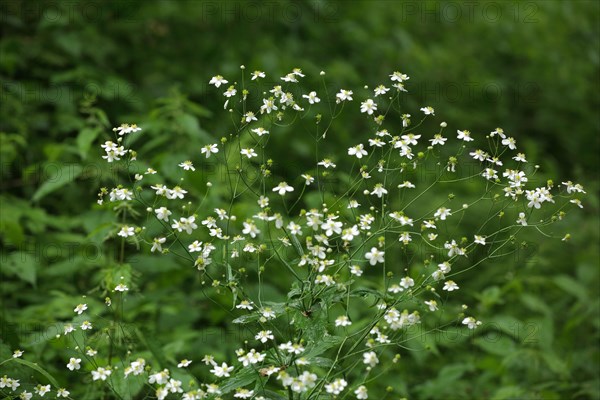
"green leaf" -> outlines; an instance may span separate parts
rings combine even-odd
[[[82,129],[76,139],[77,148],[82,159],[86,159],[91,146],[94,141],[100,133],[100,129],[96,128],[91,128],[85,127],[87,128]]]
[[[329,349],[340,344],[346,338],[338,336],[324,335],[321,340],[311,345],[307,345],[306,352],[302,355],[310,360],[322,354]]]
[[[70,164],[64,164],[59,167],[56,174],[40,186],[33,196],[32,200],[35,202],[38,201],[47,195],[65,185],[73,181],[82,173],[83,169],[80,165]]]
[[[145,382],[142,376],[137,376],[131,375],[126,378],[122,372],[121,373],[112,374],[111,380],[112,384],[112,388],[117,395],[122,399],[126,400],[130,400],[134,398],[140,391],[144,387]]]
[[[566,275],[561,275],[554,277],[553,282],[560,288],[564,291],[583,302],[587,301],[588,297],[586,288],[570,276]]]
[[[164,353],[158,344],[152,339],[146,336],[139,328],[135,328],[136,334],[140,340],[144,345],[155,357],[159,364],[160,368],[165,368],[168,364],[167,360],[164,355]]]
[[[36,271],[37,267],[36,257],[32,254],[21,251],[10,253],[3,265],[2,271],[5,271],[14,274],[24,281],[30,283],[34,286],[36,285],[36,279],[37,275]]]
[[[38,372],[47,378],[50,383],[56,388],[57,388],[61,387],[53,376],[48,373],[47,371],[36,364],[30,362],[19,358],[14,358],[13,361],[30,368]]]
[[[246,367],[239,371],[233,376],[229,379],[224,382],[220,387],[221,392],[224,394],[231,392],[232,390],[246,386],[252,383],[260,377],[257,371],[250,367]]]

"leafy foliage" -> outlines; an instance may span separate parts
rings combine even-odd
[[[206,352],[224,360],[236,350],[233,338],[241,338],[245,324],[233,324],[232,299],[223,288],[202,287],[183,260],[152,257],[136,250],[137,243],[128,244],[123,265],[113,261],[121,255],[120,245],[109,237],[119,220],[95,206],[96,188],[126,175],[124,170],[107,166],[96,150],[112,124],[135,119],[144,129],[144,137],[130,143],[145,158],[139,162],[140,172],[151,165],[160,170],[169,185],[178,184],[181,158],[230,132],[230,120],[215,117],[210,111],[222,107],[221,93],[208,89],[206,77],[219,73],[237,77],[239,64],[281,72],[300,65],[313,78],[323,69],[335,79],[335,88],[375,82],[398,67],[412,76],[407,107],[416,110],[424,103],[445,111],[447,121],[469,127],[474,132],[487,132],[490,124],[500,124],[523,144],[529,157],[541,161],[540,181],[570,177],[585,183],[588,194],[583,212],[553,226],[556,232],[571,232],[571,241],[561,246],[520,236],[512,246],[510,256],[486,261],[486,266],[470,273],[463,295],[485,324],[469,336],[455,326],[427,327],[406,336],[395,372],[384,377],[373,395],[384,397],[386,386],[394,386],[394,395],[418,398],[600,398],[598,240],[599,69],[599,5],[594,1],[494,3],[500,17],[494,18],[478,2],[472,15],[462,7],[460,17],[451,18],[456,2],[404,2],[393,8],[386,2],[280,2],[258,7],[258,17],[241,2],[187,1],[76,2],[4,1],[2,6],[3,34],[0,43],[0,76],[3,84],[0,117],[1,194],[0,205],[1,268],[0,360],[9,360],[14,349],[26,349],[24,359],[0,364],[0,376],[9,373],[22,381],[70,387],[74,399],[107,398],[112,395],[90,381],[89,369],[74,375],[64,367],[75,352],[61,337],[65,324],[84,322],[71,311],[84,294],[91,309],[107,309],[101,302],[122,276],[136,295],[128,297],[120,325],[109,325],[107,333],[121,346],[134,346],[141,356],[156,359],[155,369],[173,367],[184,354],[199,354],[182,381],[203,380],[209,376],[199,361]],[[312,150],[305,125],[280,130],[281,136],[269,144],[274,154],[287,155],[276,171],[288,181],[302,173]],[[348,116],[345,126],[334,122],[321,151],[335,156],[351,140],[367,140],[365,120]],[[286,298],[291,279],[285,267],[262,286],[262,294],[297,317],[297,291]],[[332,361],[322,354],[340,343],[337,335],[325,336],[325,325],[307,324],[307,337],[315,340],[306,348],[325,371]],[[122,398],[143,398],[151,393],[141,382],[116,380],[113,389]],[[211,164],[189,181],[191,195],[198,199],[210,177],[229,172]],[[217,187],[203,204],[210,210],[220,205],[227,194]],[[247,371],[228,382],[230,388],[261,380]],[[365,288],[349,294],[376,303],[378,290]],[[236,206],[241,214],[252,207],[250,196]],[[466,229],[479,223],[478,216],[462,222]],[[306,198],[307,206],[319,206],[322,198]],[[95,316],[107,321],[115,317],[110,310]],[[248,278],[247,291],[257,291],[257,282]],[[255,323],[250,316],[236,316],[239,322]],[[111,360],[105,351],[98,363],[104,365]],[[99,346],[110,346],[98,332]],[[333,192],[343,179],[329,182]],[[315,315],[326,321],[323,309]],[[422,203],[423,213],[433,207]]]

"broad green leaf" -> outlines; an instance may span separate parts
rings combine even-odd
[[[126,379],[122,371],[117,371],[117,373],[112,374],[111,378],[112,388],[119,397],[124,400],[130,400],[134,398],[138,394],[145,384],[145,379],[141,376],[129,375]]]
[[[86,159],[91,146],[94,141],[101,132],[99,128],[93,128],[87,127],[82,129],[76,139],[77,148],[82,159]]]
[[[40,200],[47,195],[67,184],[73,181],[82,173],[83,169],[80,165],[70,164],[65,164],[58,167],[56,174],[40,186],[33,196],[32,200],[35,202]]]
[[[6,271],[15,275],[24,281],[30,283],[35,286],[36,285],[37,269],[37,264],[36,255],[22,251],[18,251],[12,253],[6,257],[6,260],[3,265],[2,271]]]

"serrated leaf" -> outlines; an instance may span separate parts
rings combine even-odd
[[[312,345],[307,346],[307,348],[303,356],[311,360],[318,356],[322,354],[329,349],[340,344],[345,338],[338,336],[324,335],[320,341],[316,342]]]
[[[235,373],[236,374],[227,380],[219,387],[220,391],[224,394],[231,392],[232,390],[246,386],[250,384],[259,378],[259,374],[252,367],[247,367]]]

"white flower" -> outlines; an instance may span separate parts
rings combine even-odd
[[[467,317],[462,320],[462,324],[468,326],[468,328],[472,330],[477,328],[480,324],[481,326],[481,321],[477,321],[475,318],[471,317]]]
[[[270,330],[263,330],[256,334],[255,339],[261,341],[262,343],[266,343],[269,340],[273,340],[274,338],[274,336]]]
[[[434,311],[438,310],[437,302],[434,300],[430,300],[428,301],[424,301],[424,302],[429,308],[429,310],[433,312]]]
[[[169,217],[172,213],[165,207],[161,207],[154,210],[155,214],[156,212],[156,217],[160,220],[167,222],[169,221]]]
[[[92,324],[88,321],[87,320],[83,322],[80,327],[83,330],[88,330],[92,329]]]
[[[305,184],[308,185],[312,184],[314,181],[314,177],[308,174],[302,174],[301,177],[305,179]]]
[[[326,169],[332,167],[330,168],[335,168],[336,166],[330,159],[326,158],[316,164],[319,165],[320,165],[325,167]]]
[[[192,362],[191,360],[184,359],[178,364],[178,368],[184,368],[189,366]]]
[[[290,341],[286,342],[288,343],[283,343],[279,345],[279,350],[284,350],[291,354],[295,354],[297,355],[302,353],[305,349],[303,346],[297,343],[293,343]]]
[[[243,388],[238,388],[237,390],[236,388],[236,393],[234,394],[234,398],[249,399],[253,397],[254,395],[254,390],[251,390]]]
[[[345,388],[347,386],[347,382],[343,379],[341,378],[337,378],[339,379],[335,379],[332,383],[324,385],[327,392],[328,393],[336,395],[340,394]]]
[[[259,78],[265,78],[265,76],[266,76],[264,72],[258,70],[251,73],[251,76],[252,74],[251,80],[255,80]]]
[[[394,81],[401,82],[411,79],[407,75],[397,71],[394,72],[394,73],[390,75],[391,80]]]
[[[81,366],[80,363],[81,363],[81,359],[79,358],[70,358],[68,365],[67,363],[67,368],[72,371],[77,370],[79,370]]]
[[[215,364],[213,367],[214,368],[209,371],[213,374],[218,377],[228,377],[230,376],[230,372],[233,371],[234,367],[233,366],[229,366],[225,363],[222,363],[221,367]]]
[[[261,115],[265,113],[269,114],[273,111],[279,110],[278,109],[278,108],[275,104],[274,99],[271,97],[267,99],[263,99],[263,104],[260,108]],[[253,118],[254,114],[252,114]],[[246,122],[251,122],[249,121],[248,121]],[[283,97],[283,92],[282,95]]]
[[[403,277],[400,282],[400,286],[405,289],[407,289],[414,286],[415,284],[414,280],[412,278],[408,277]]]
[[[269,131],[268,131],[261,127],[257,128],[255,128],[251,130],[251,131],[255,133],[259,136],[263,136],[264,135],[269,134]]]
[[[153,241],[151,249],[151,252],[156,252],[154,251],[162,252],[162,243],[163,245],[166,241],[166,238],[162,237],[160,238],[154,238]]]
[[[91,372],[92,373],[92,377],[94,381],[99,380],[106,381],[107,378],[112,374],[112,370],[109,368],[98,367],[96,370]]]
[[[242,231],[243,234],[248,235],[248,234],[252,237],[250,238],[254,238],[261,232],[251,220],[246,221],[248,222],[243,222],[244,229]]]
[[[347,207],[349,209],[351,209],[357,208],[361,205],[355,200],[350,200]]]
[[[458,135],[457,138],[467,142],[475,140],[471,137],[471,135],[470,131],[466,130],[460,131],[462,130],[457,130]]]
[[[371,352],[367,352],[363,353],[363,363],[370,366],[371,367],[375,367],[379,362],[377,355],[374,351],[369,351]]]
[[[114,291],[123,292],[125,292],[129,290],[129,289],[125,284],[121,283],[120,283],[115,287]]]
[[[373,191],[369,193],[372,195],[377,195],[378,198],[380,198],[384,195],[388,193],[388,192],[383,186],[381,183],[379,183],[375,185]]]
[[[487,168],[482,172],[482,176],[487,179],[489,180],[493,180],[498,179],[497,171],[491,168]]]
[[[317,275],[317,276],[314,282],[316,284],[324,284],[327,286],[331,286],[335,284],[335,282],[332,276],[328,275]]]
[[[75,307],[74,312],[75,312],[79,315],[81,315],[83,312],[84,311],[88,309],[87,304],[80,304]]]
[[[485,239],[486,241],[486,237],[484,236],[478,235],[474,235],[474,243],[481,244],[479,245],[484,245],[486,244]]]
[[[191,161],[187,160],[179,164],[178,166],[182,168],[187,171],[188,170],[196,171]]]
[[[361,268],[357,265],[354,265],[350,267],[350,271],[353,275],[357,276],[361,276],[363,272]]]
[[[126,225],[122,227],[118,233],[118,236],[124,237],[125,238],[131,236],[133,236],[135,233],[135,229]]]
[[[242,121],[244,121],[247,123],[249,123],[253,121],[256,121],[257,119],[252,111],[249,111],[243,115]]]
[[[434,111],[435,112],[433,108],[429,106],[419,109],[426,115],[434,115]]]
[[[278,194],[283,196],[284,194],[285,196],[286,192],[290,192],[294,191],[294,188],[290,186],[285,182],[280,182],[276,187],[271,190],[274,192],[278,192]]]
[[[360,106],[361,113],[365,113],[365,112],[369,115],[370,115],[374,114],[372,113],[377,110],[377,104],[371,99],[367,99],[366,101],[362,102],[361,103],[361,108]]]
[[[314,90],[307,95],[303,95],[302,97],[308,99],[308,102],[311,104],[319,103],[320,101],[320,100],[317,96],[317,94]]]
[[[443,290],[450,291],[458,290],[459,288],[459,287],[454,281],[450,280],[444,283]]]
[[[286,82],[290,82],[297,83],[298,81],[296,78],[294,73],[289,73],[280,79]]]
[[[580,200],[578,199],[571,199],[569,202],[574,204],[580,208],[583,208],[583,206]]]
[[[68,398],[70,394],[70,392],[64,388],[59,388],[57,391],[57,395],[56,393],[57,398],[60,397]]]
[[[209,80],[209,84],[211,84],[218,88],[219,87],[223,84],[227,84],[229,82],[220,75],[215,75],[217,76],[212,77],[210,81]]]
[[[368,139],[369,145],[372,147],[383,147],[385,144],[385,142],[378,138],[374,138],[376,139]]]
[[[363,400],[368,399],[368,393],[367,389],[364,385],[360,385],[354,392],[358,400]]]
[[[207,159],[214,153],[218,153],[218,145],[216,144],[205,145],[201,150],[201,154],[205,154]]]
[[[237,91],[233,85],[232,85],[222,94],[225,96],[229,98],[235,96],[237,93]]]
[[[437,218],[439,217],[442,220],[446,220],[447,217],[451,215],[451,209],[448,209],[444,207],[441,207],[435,212],[434,217]]]
[[[520,212],[519,215],[519,217],[516,222],[521,224],[522,226],[526,226],[528,225],[526,215],[524,212]]]
[[[513,157],[514,160],[520,162],[526,163],[527,162],[525,156],[525,154],[521,153],[517,153],[517,155]]]
[[[253,157],[257,157],[257,154],[254,149],[250,148],[245,148],[240,151],[240,154],[247,156],[250,160]]]
[[[239,303],[241,304],[236,305],[237,310],[238,309],[242,309],[251,310],[255,307],[253,307],[251,302],[247,300],[243,300]]]
[[[167,199],[177,199],[175,198],[183,199],[188,192],[180,187],[181,186],[176,186],[172,189],[168,189],[166,195]]]
[[[352,323],[348,317],[344,315],[336,318],[335,322],[335,326],[337,327],[341,326],[344,327],[352,325]]]
[[[491,135],[490,136],[494,137],[497,133],[502,139],[506,138],[506,136],[502,128],[497,128],[489,134]]]
[[[378,263],[382,263],[384,262],[384,258],[385,252],[380,250],[375,247],[372,247],[370,251],[365,254],[366,259],[369,261],[370,265],[374,265]]]
[[[113,131],[118,133],[121,136],[125,134],[138,132],[139,131],[143,129],[139,127],[135,124],[131,124],[131,125],[127,124],[123,124],[118,127],[114,128],[113,127]]]
[[[348,155],[354,155],[359,159],[368,154],[366,150],[364,150],[364,148],[363,144],[359,144],[355,146],[348,149]]]
[[[428,140],[431,142],[432,146],[438,145],[438,144],[443,146],[447,140],[447,138],[442,137],[441,134],[435,134],[433,139]]]
[[[347,90],[341,89],[339,93],[336,94],[336,102],[339,103],[343,101],[351,101],[353,100],[352,95],[353,95],[353,91],[351,90]]]
[[[502,140],[502,144],[509,147],[509,149],[514,150],[516,149],[516,141],[514,138],[510,137],[503,139]]]
[[[187,234],[191,234],[198,226],[195,222],[195,216],[191,216],[187,218],[183,217],[180,218],[179,221],[175,221],[171,226],[173,229],[177,229],[178,232],[186,231]]]
[[[480,149],[478,149],[473,152],[468,153],[475,159],[480,161],[484,161],[488,158],[489,154]]]
[[[45,394],[50,392],[51,391],[51,387],[48,383],[48,385],[42,385],[38,384],[35,389],[35,392],[41,397],[43,397]]]
[[[562,182],[562,186],[566,186],[567,190],[567,193],[570,194],[575,192],[580,193],[586,193],[583,188],[581,184],[575,184],[571,181],[566,181],[568,182]]]
[[[269,307],[265,307],[265,308],[261,310],[261,313],[264,318],[267,319],[267,320],[276,318],[276,313]]]
[[[374,90],[375,96],[383,95],[389,91],[390,89],[386,87],[383,85],[378,85]]]
[[[412,183],[409,181],[404,181],[403,183],[398,185],[398,188],[415,188],[416,186]]]
[[[263,361],[266,355],[258,352],[254,349],[252,349],[246,353],[242,348],[236,352],[239,356],[238,361],[242,363],[243,366],[247,366],[249,365],[256,364]]]

